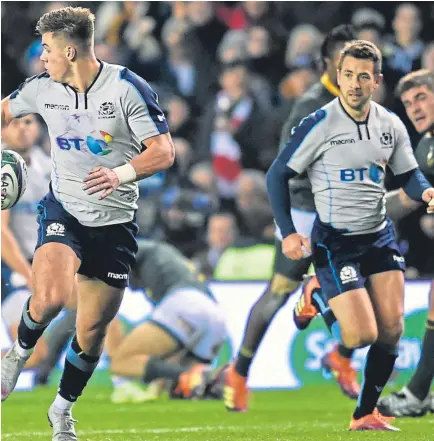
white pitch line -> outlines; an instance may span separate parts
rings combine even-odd
[[[215,426],[187,427],[175,428],[123,429],[87,430],[77,430],[78,434],[82,436],[101,435],[132,434],[163,434],[180,432],[189,433],[201,432],[220,431],[241,431],[250,430],[291,429],[297,428],[301,424],[295,424],[288,423],[286,424],[281,424],[254,426],[249,425],[243,426],[227,426],[223,425]],[[2,432],[2,437],[4,439],[22,436],[37,437],[48,436],[53,433],[50,431],[21,431],[23,432],[6,433]],[[319,423],[314,423],[314,427],[328,428],[335,427],[335,425],[331,423]],[[312,426],[312,422],[308,425]]]
[[[292,424],[286,424],[284,425],[273,425],[251,426],[213,426],[170,428],[140,429],[117,429],[95,430],[77,430],[78,434],[83,436],[92,435],[139,434],[159,434],[179,432],[183,432],[188,433],[204,431],[227,430],[239,431],[248,429],[255,430],[277,428],[292,428]],[[44,436],[51,435],[52,431],[43,431],[39,432],[35,431],[22,431],[24,432],[6,433],[2,432],[2,438],[10,438],[18,436]]]

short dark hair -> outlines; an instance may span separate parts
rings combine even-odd
[[[87,8],[69,6],[45,13],[39,20],[36,27],[36,31],[41,35],[51,32],[56,35],[62,35],[88,50],[93,45],[94,27],[95,15]]]
[[[397,97],[401,97],[405,92],[414,88],[426,85],[430,91],[434,92],[434,73],[426,69],[422,69],[412,72],[401,78],[396,88],[395,93]]]
[[[323,62],[325,62],[325,58],[331,58],[338,46],[357,39],[357,35],[354,26],[347,24],[342,24],[333,28],[326,36],[321,46],[321,57]]]
[[[343,49],[341,53],[338,65],[338,70],[342,70],[343,61],[348,55],[357,59],[363,59],[372,60],[374,64],[374,74],[380,74],[382,69],[382,56],[380,51],[375,44],[368,41],[362,40],[357,40],[347,44]]]

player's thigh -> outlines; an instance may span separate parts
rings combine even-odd
[[[431,284],[431,286],[429,296],[429,304],[428,319],[432,321],[434,321],[434,279]]]
[[[168,331],[158,324],[151,321],[147,321],[133,329],[131,333],[127,335],[117,349],[113,353],[113,359],[126,359],[130,357],[138,355],[163,356],[174,353],[180,349],[180,342]]]
[[[41,201],[38,207],[38,238],[32,265],[34,295],[31,302],[34,308],[38,302],[58,303],[62,305],[68,302],[73,292],[75,275],[81,263],[81,247],[79,238],[81,226],[76,219],[67,212],[50,191]]]
[[[34,308],[36,302],[66,305],[74,294],[75,279],[75,275],[80,265],[80,261],[73,249],[67,245],[60,243],[51,242],[43,245],[37,249],[34,256],[32,265],[33,281],[33,288],[32,305]]]
[[[330,299],[329,304],[334,314],[340,325],[342,342],[349,348],[363,347],[376,341],[378,334],[375,314],[372,305],[369,295],[365,288],[360,288],[354,290],[348,291]]]
[[[396,242],[393,228],[389,226],[382,231],[378,233],[379,237],[384,239],[382,244],[377,242],[376,246],[372,246],[364,256],[361,262],[362,273],[367,277],[367,285],[376,316],[379,333],[379,340],[385,343],[389,343],[393,344],[398,341],[403,329],[404,298],[405,280],[404,276],[405,266],[405,261]]]

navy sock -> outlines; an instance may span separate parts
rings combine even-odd
[[[34,348],[38,340],[46,329],[50,322],[46,323],[39,323],[34,320],[31,316],[29,311],[30,303],[30,297],[26,302],[24,306],[23,311],[20,322],[18,328],[18,344],[24,349],[30,349]]]
[[[186,368],[177,363],[172,363],[161,359],[157,357],[150,357],[146,366],[144,375],[143,380],[144,383],[149,383],[153,380],[159,378],[164,378],[172,380],[176,384],[178,383],[180,375],[187,370]]]
[[[254,354],[253,354],[244,348],[242,347],[239,352],[236,359],[235,366],[235,371],[240,375],[247,378],[250,367],[251,363],[252,363]]]
[[[91,356],[84,354],[77,341],[76,335],[72,341],[67,353],[66,357],[64,370],[61,378],[58,392],[61,397],[71,402],[75,402],[82,392],[93,373],[98,363],[100,356]]]
[[[351,359],[353,354],[355,350],[353,349],[346,348],[344,345],[340,344],[338,344],[338,349],[337,347],[338,352],[342,357],[346,358]]]
[[[359,419],[366,415],[371,414],[375,408],[379,397],[391,374],[398,354],[397,347],[392,347],[379,343],[375,343],[370,348],[367,356],[364,374],[364,378],[361,393],[360,393],[356,409],[353,415],[355,419]]]

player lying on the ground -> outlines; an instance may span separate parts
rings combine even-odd
[[[396,241],[393,225],[386,215],[384,180],[386,164],[390,167],[406,193],[412,199],[429,204],[427,211],[434,212],[434,190],[418,167],[405,126],[398,117],[370,99],[382,79],[381,70],[382,58],[377,46],[365,41],[349,43],[342,52],[338,66],[338,82],[342,95],[309,116],[295,129],[289,142],[273,163],[267,175],[267,182],[270,201],[276,221],[282,233],[282,250],[289,259],[301,259],[311,248],[310,240],[296,232],[291,215],[291,201],[287,183],[288,179],[307,170],[311,182],[318,214],[312,233],[312,250],[317,276],[340,327],[343,345],[351,349],[370,346],[365,367],[363,386],[350,425],[350,430],[397,430],[375,409],[378,399],[393,370],[403,325],[405,263]]]
[[[137,182],[171,166],[174,160],[174,148],[164,114],[159,106],[156,94],[144,80],[123,66],[109,64],[97,59],[94,52],[94,15],[86,8],[66,7],[48,12],[38,20],[37,29],[42,38],[43,51],[41,57],[47,72],[29,79],[2,102],[2,127],[13,119],[31,113],[39,113],[46,122],[50,134],[52,159],[52,180],[49,191],[38,207],[39,234],[32,265],[33,293],[23,310],[16,343],[2,360],[1,379],[2,402],[12,393],[20,373],[39,339],[50,323],[59,313],[77,287],[77,334],[70,343],[58,392],[48,411],[48,419],[53,428],[53,441],[77,441],[71,408],[86,386],[100,358],[108,326],[118,311],[137,249],[136,237],[138,230],[135,218],[139,193]]]
[[[434,185],[434,140],[433,136],[434,124],[434,74],[426,70],[420,70],[409,74],[400,81],[397,88],[397,94],[401,99],[405,107],[409,118],[418,132],[424,135],[415,150],[415,157],[420,168],[432,185]],[[434,281],[433,281],[430,295],[427,328],[422,347],[422,354],[416,371],[408,386],[404,388],[399,392],[379,400],[378,407],[384,414],[392,416],[422,416],[429,410],[434,411],[434,394],[428,395],[434,374]],[[421,204],[410,199],[402,188],[386,194],[387,202],[387,214],[394,220],[399,220]],[[321,297],[313,290],[304,290],[299,302],[314,309],[309,316],[304,317],[306,327],[319,311],[327,316],[326,321],[327,326],[331,329],[337,325],[336,320],[327,305],[321,305]],[[328,354],[324,358],[329,359],[336,356],[334,351]]]
[[[298,288],[312,261],[311,256],[298,260],[287,259],[282,252],[281,237],[276,238],[276,254],[274,264],[274,273],[266,290],[251,309],[246,325],[241,345],[235,360],[226,371],[225,378],[225,407],[231,411],[246,411],[248,404],[247,380],[251,364],[268,328],[277,312],[285,305],[288,299]],[[340,53],[345,43],[355,39],[355,32],[350,25],[341,25],[334,28],[326,37],[321,47],[322,60],[324,67],[324,72],[319,82],[313,85],[295,104],[283,128],[280,143],[280,149],[284,148],[291,135],[291,130],[312,112],[333,100],[339,93],[336,78],[337,65]],[[308,176],[304,173],[289,182],[289,190],[291,195],[293,220],[299,230],[308,236],[311,232],[314,220],[316,216],[314,202],[310,184]],[[356,373],[351,367],[349,363],[342,363],[335,367],[339,372],[338,377],[344,391],[350,396],[357,396],[360,388],[356,380]]]
[[[156,305],[148,320],[134,329],[120,344],[112,356],[110,369],[114,375],[140,379],[146,384],[158,379],[170,380],[174,386],[174,393],[184,398],[202,398],[205,392],[211,376],[210,365],[227,337],[227,332],[223,312],[205,283],[190,262],[176,249],[170,245],[141,239],[137,256],[137,262],[132,273],[132,284],[137,287],[145,288],[150,300]],[[116,397],[116,402],[129,400],[127,387],[123,398],[121,388]],[[152,389],[156,398],[163,388],[153,387]]]

